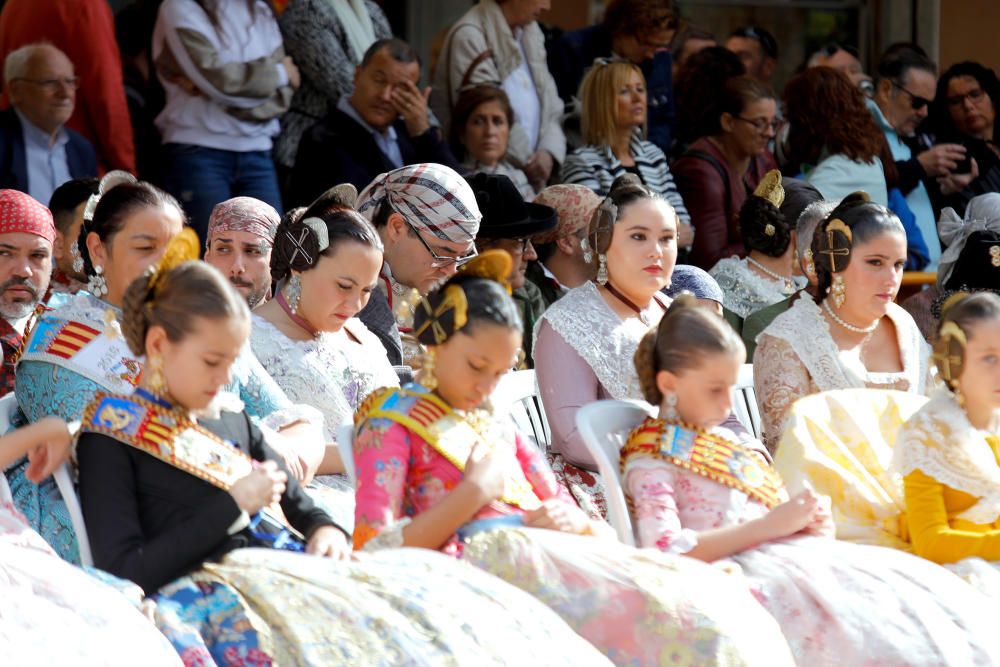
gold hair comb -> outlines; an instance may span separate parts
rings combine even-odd
[[[782,184],[782,176],[780,171],[775,169],[767,172],[754,191],[753,195],[767,200],[776,208],[780,208],[785,198],[785,193]]]
[[[155,290],[162,277],[166,272],[187,261],[197,260],[199,256],[199,239],[197,234],[191,227],[184,227],[179,234],[171,239],[162,257],[153,268],[153,274],[149,282],[149,290]]]

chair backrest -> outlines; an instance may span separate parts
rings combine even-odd
[[[545,417],[534,370],[510,371],[499,382],[491,397],[496,417],[501,418],[507,416],[511,418],[521,434],[534,441],[539,448],[546,449],[550,441],[551,435],[548,423]]]
[[[630,432],[649,415],[648,409],[636,403],[614,400],[602,400],[584,406],[576,412],[576,426],[587,449],[596,462],[604,484],[610,522],[617,532],[620,541],[631,546],[635,546],[635,538],[622,484],[620,460],[620,450]]]
[[[755,395],[752,364],[744,364],[740,370],[737,382],[733,389],[733,411],[736,417],[755,438],[762,439],[762,429],[761,418]]]
[[[353,421],[347,421],[338,426],[336,433],[338,447],[345,470],[353,486],[357,487],[355,464],[353,454],[353,441],[355,429]]]

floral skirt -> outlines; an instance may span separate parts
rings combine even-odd
[[[607,665],[607,659],[572,631],[557,615],[523,592],[475,568],[430,550],[404,549],[359,554],[344,564],[312,556],[262,549],[241,549],[161,589],[154,597],[156,623],[175,646],[186,666],[423,665],[433,666],[466,665]]]
[[[751,595],[743,579],[696,560],[628,547],[618,542],[537,529],[496,529],[474,535],[464,546],[463,559],[524,590],[558,613],[570,626],[619,665],[757,665],[775,667],[794,664],[778,624]]]

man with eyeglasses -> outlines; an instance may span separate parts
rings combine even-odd
[[[4,61],[4,82],[12,107],[0,113],[0,188],[16,189],[29,194],[39,202],[46,204],[59,186],[71,179],[98,175],[95,151],[87,140],[64,126],[74,111],[77,82],[72,62],[59,49],[47,44],[31,44],[11,52]]]
[[[934,63],[924,55],[913,49],[897,49],[882,58],[877,66],[874,99],[868,101],[869,108],[885,135],[899,174],[899,188],[913,214],[929,253],[930,261],[925,270],[936,271],[942,248],[937,232],[936,217],[926,182],[936,185],[931,179],[948,176],[965,157],[965,148],[958,144],[940,144],[916,156],[907,142],[927,116],[935,91],[937,72]]]
[[[357,210],[373,223],[384,245],[384,258],[379,283],[380,289],[373,292],[368,304],[358,315],[368,328],[380,338],[391,362],[403,378],[406,372],[401,366],[414,366],[419,360],[419,343],[408,335],[412,327],[412,310],[421,295],[455,274],[458,268],[476,256],[475,240],[482,218],[475,195],[466,180],[448,166],[432,163],[408,165],[380,175],[358,196]]]

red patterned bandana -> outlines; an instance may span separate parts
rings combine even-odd
[[[269,244],[273,244],[280,218],[276,210],[271,205],[251,197],[242,196],[229,199],[218,204],[213,208],[208,225],[207,237],[210,242],[218,233],[229,231],[248,232],[264,238]]]
[[[15,233],[30,233],[41,237],[53,243],[55,239],[55,228],[52,214],[47,208],[25,193],[10,189],[2,189],[0,193],[0,234]]]

